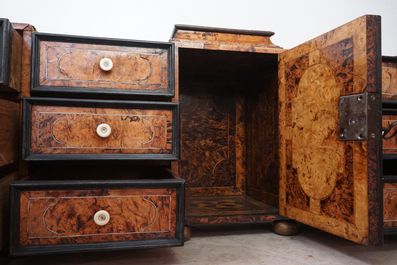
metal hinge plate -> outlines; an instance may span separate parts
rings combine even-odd
[[[341,96],[339,102],[339,130],[340,128],[339,139],[342,141],[365,141],[377,139],[379,136],[376,131],[377,125],[377,112],[379,99],[377,94],[373,93],[362,93],[358,94],[345,96]]]

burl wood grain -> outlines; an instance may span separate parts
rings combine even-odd
[[[64,191],[60,190],[46,191],[25,191],[21,193],[20,218],[20,245],[39,245],[96,242],[112,241],[135,240],[159,238],[170,238],[174,236],[176,220],[175,212],[176,206],[176,191],[172,189],[125,189],[121,190],[74,190]],[[98,210],[105,210],[110,214],[110,220],[106,225],[100,226],[94,222],[93,217]]]
[[[269,56],[268,68],[272,69],[267,76],[257,75],[261,77],[250,85],[250,90],[246,95],[245,99],[246,135],[247,150],[246,163],[247,170],[246,193],[253,198],[276,207],[278,206],[279,176],[278,137],[278,109],[277,70],[277,56]]]
[[[37,30],[31,25],[24,23],[12,23],[13,27],[17,30],[22,34],[22,44],[21,75],[21,85],[20,96],[21,98],[30,96],[30,90],[31,68],[31,52],[32,46],[31,42],[32,38],[32,32]],[[19,178],[26,177],[28,174],[28,166],[26,162],[22,162],[20,158],[18,168],[18,172]],[[22,126],[22,103],[20,106],[20,120],[19,124]],[[18,144],[21,146],[21,143]]]
[[[242,77],[238,67],[246,67],[249,72],[262,62],[263,55],[258,57],[250,53],[241,53],[187,49],[179,49],[179,88],[181,119],[181,159],[178,165],[179,176],[187,180],[187,196],[226,194],[224,195],[243,194],[245,189],[245,119],[244,96],[243,92],[246,85],[235,81]]]
[[[273,214],[278,212],[277,208],[273,207],[261,202],[255,200],[245,195],[239,196],[200,196],[188,197],[186,200],[186,209],[185,214],[186,218],[196,217],[211,216],[233,216],[233,215],[237,216],[247,214]]]
[[[233,193],[233,187],[236,187],[236,103],[236,99],[231,95],[224,95],[223,92],[225,88],[200,86],[195,86],[191,85],[180,97],[181,111],[181,124],[182,139],[180,169],[180,175],[187,180],[187,194],[199,194],[206,189],[228,187]]]
[[[395,183],[386,183],[384,184],[383,193],[383,215],[384,227],[397,227],[397,184]]]
[[[271,42],[270,37],[274,34],[271,32],[237,31],[208,27],[200,27],[180,25],[176,25],[170,41],[175,43],[180,47],[187,47],[202,48],[210,50],[248,51],[250,52],[273,53],[278,54],[284,50]]]
[[[378,232],[369,225],[368,183],[372,179],[368,179],[369,155],[366,142],[339,142],[339,96],[366,92],[376,92],[376,72],[375,39],[367,38],[367,34],[372,35],[378,28],[371,28],[372,20],[377,20],[376,16],[365,16],[279,55],[279,122],[280,139],[279,143],[280,161],[280,214],[359,243],[374,245],[380,243],[370,237]],[[377,152],[370,152],[376,157]]]
[[[19,118],[20,104],[9,101],[0,99],[0,167],[12,163],[17,162],[19,153],[18,149],[19,139]]]
[[[257,222],[264,222],[273,221],[277,219],[282,219],[282,217],[278,215],[278,209],[269,205],[253,199],[248,196],[242,195],[240,196],[193,196],[186,198],[186,203],[185,222],[189,225],[212,224],[250,223]]]
[[[392,139],[383,139],[383,153],[386,154],[396,154],[397,152],[397,138],[395,137],[390,138]],[[382,127],[387,127],[392,124],[392,123],[397,121],[397,115],[383,115],[382,118]],[[397,127],[393,127],[392,130],[385,136],[389,136],[391,135],[395,132],[396,128]]]
[[[397,63],[393,62],[382,62],[382,98],[387,99],[397,99]]]
[[[132,89],[139,90],[167,90],[168,82],[168,67],[167,63],[169,54],[166,50],[158,49],[114,46],[56,42],[40,41],[40,77],[39,82],[41,86],[51,86],[97,88]],[[113,67],[110,71],[104,71],[100,68],[99,63],[104,58],[112,59]]]
[[[59,154],[98,153],[172,153],[172,110],[111,109],[66,107],[39,106],[34,105],[32,111],[31,152],[35,154]],[[102,123],[108,124],[111,128],[111,134],[106,138],[102,138],[97,134],[96,129]]]

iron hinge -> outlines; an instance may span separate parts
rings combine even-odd
[[[340,131],[339,136],[340,141],[362,141],[375,140],[382,136],[377,134],[377,112],[379,101],[379,96],[374,93],[360,93],[362,94],[357,94],[345,96],[341,96],[339,102],[339,127]]]

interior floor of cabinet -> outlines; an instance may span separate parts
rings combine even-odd
[[[278,214],[279,210],[277,208],[256,200],[246,195],[235,195],[231,196],[223,195],[217,196],[196,196],[186,197],[185,206],[185,214],[186,218],[199,217],[231,216],[256,215],[273,215]]]

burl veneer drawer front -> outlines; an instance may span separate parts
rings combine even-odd
[[[91,160],[101,159],[114,160],[120,159],[151,160],[177,160],[179,151],[178,144],[178,104],[167,102],[108,101],[94,100],[78,100],[43,98],[25,98],[24,102],[23,149],[23,158],[28,161],[37,160],[78,160],[82,159]]]
[[[397,57],[383,56],[382,59],[382,98],[385,99],[397,99]]]
[[[32,61],[32,92],[41,91],[67,93],[91,93],[123,95],[159,96],[174,97],[174,66],[173,44],[169,43],[145,42],[99,38],[93,38],[73,36],[33,33]]]
[[[383,139],[383,153],[386,154],[397,154],[397,137],[393,137],[389,139]],[[396,111],[396,115],[383,115],[382,118],[382,127],[383,127],[387,128],[395,122],[397,122],[397,109]],[[389,136],[393,134],[397,127],[392,127],[392,128],[390,132],[385,135]]]
[[[183,180],[172,179],[162,180],[136,180],[91,182],[85,181],[74,182],[70,181],[65,183],[42,181],[15,182],[11,184],[13,211],[12,218],[11,255],[23,255],[45,253],[56,253],[106,249],[116,249],[183,245]]]
[[[384,213],[383,215],[384,223],[384,227],[391,228],[397,228],[397,183],[386,183],[384,184],[383,195],[383,209]]]

